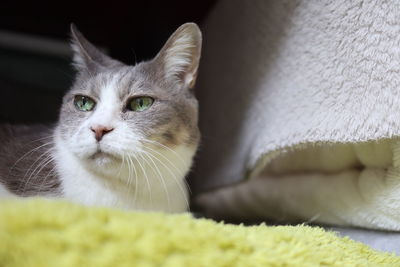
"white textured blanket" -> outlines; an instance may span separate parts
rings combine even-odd
[[[198,90],[202,109],[200,121],[203,134],[203,144],[194,176],[194,184],[197,192],[208,192],[197,199],[209,214],[219,217],[266,218],[322,222],[332,224],[361,226],[371,228],[400,230],[400,146],[395,139],[400,133],[400,2],[396,0],[379,1],[313,0],[257,0],[253,1],[221,0],[214,9],[205,25],[204,52]]]

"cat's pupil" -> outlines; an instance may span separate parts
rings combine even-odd
[[[144,103],[142,98],[140,98],[139,101],[139,106],[142,107],[143,107]]]

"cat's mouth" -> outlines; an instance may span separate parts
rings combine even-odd
[[[116,161],[120,159],[115,155],[104,151],[103,151],[100,149],[98,149],[95,153],[90,156],[90,159],[95,160],[101,160]]]
[[[99,149],[97,151],[90,156],[86,158],[85,162],[90,169],[94,171],[103,174],[108,174],[106,175],[115,174],[118,167],[119,170],[121,168],[122,160],[119,156],[109,152]]]

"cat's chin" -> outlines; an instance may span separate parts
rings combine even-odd
[[[96,169],[96,170],[105,168],[109,169],[115,166],[120,166],[121,162],[121,159],[114,155],[106,152],[100,151],[98,151],[86,159],[87,164]]]

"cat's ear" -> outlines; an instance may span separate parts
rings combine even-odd
[[[161,71],[164,76],[164,78],[180,85],[186,88],[192,88],[194,85],[196,80],[197,74],[201,51],[202,36],[199,27],[194,23],[186,23],[179,27],[171,36],[157,55],[154,60],[158,67],[161,67]]]
[[[92,72],[97,70],[103,67],[110,67],[118,65],[122,65],[122,63],[109,57],[98,49],[85,38],[82,33],[78,30],[74,24],[71,24],[71,46],[73,50],[73,64],[78,71],[87,71]]]

